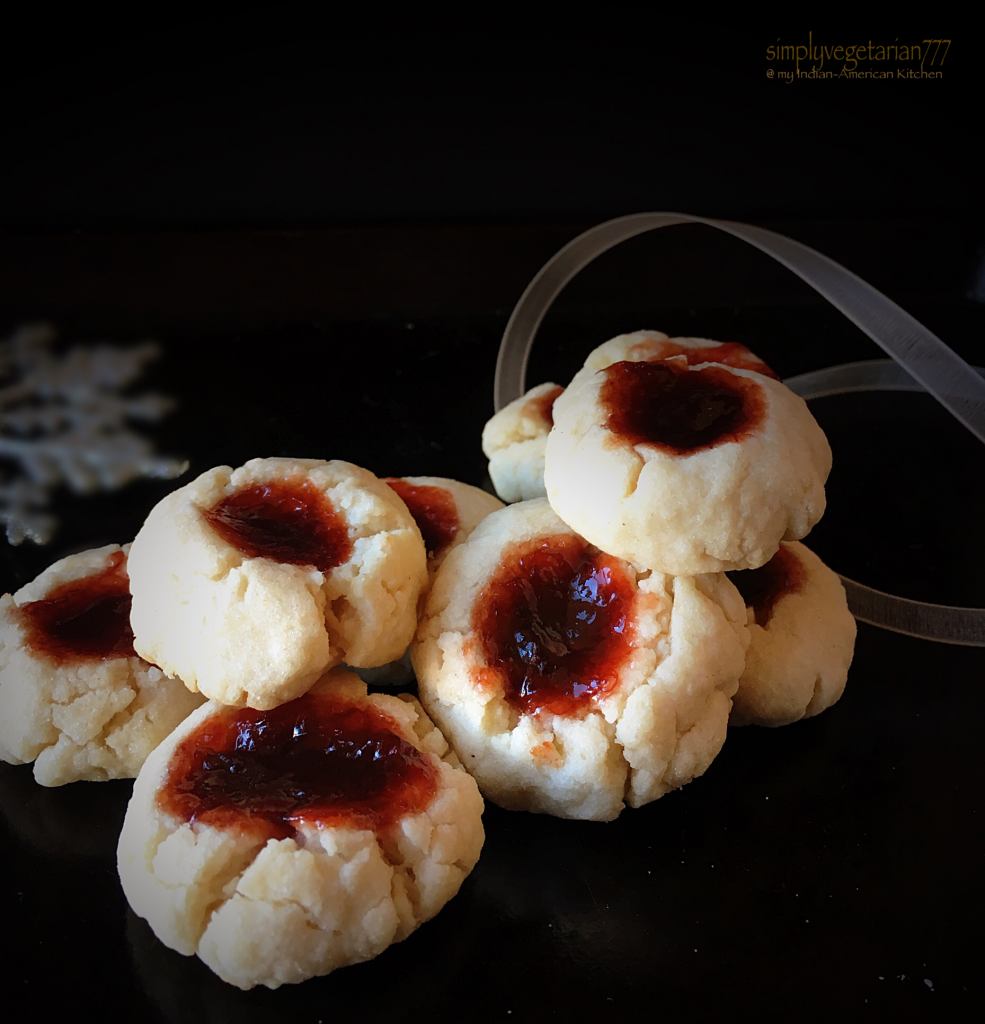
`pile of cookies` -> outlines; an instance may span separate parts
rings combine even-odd
[[[513,641],[498,641],[523,668],[502,685],[475,666],[489,659],[488,643],[475,610],[476,588],[445,577],[437,580],[419,634],[415,659],[422,701],[477,777],[486,796],[507,806],[577,817],[612,818],[625,802],[637,807],[703,773],[724,743],[727,724],[782,725],[816,714],[836,701],[844,690],[856,629],[839,578],[798,541],[822,516],[832,453],[803,400],[784,386],[764,362],[742,345],[643,331],[614,338],[593,351],[567,388],[543,383],[503,409],[485,426],[483,446],[497,493],[521,501],[477,528],[456,565],[498,580],[500,599],[525,626]],[[576,713],[559,714],[524,695],[550,688],[587,633],[582,624],[620,600],[630,602],[629,615],[600,629],[606,653],[575,686],[590,686]],[[551,572],[555,585],[573,595],[594,588],[573,621],[531,610],[526,588],[532,558],[559,564]]]
[[[126,897],[164,943],[185,954],[195,953],[223,979],[242,988],[298,982],[377,955],[438,912],[474,867],[484,840],[480,790],[413,696],[369,693],[366,684],[345,665],[374,670],[401,658],[413,637],[428,579],[480,518],[502,503],[476,487],[429,478],[384,481],[351,463],[259,458],[238,469],[218,467],[172,493],[154,508],[131,546],[106,548],[63,560],[0,606],[0,756],[14,763],[32,762],[43,785],[137,776],[119,843],[119,871]]]
[[[199,955],[221,978],[243,988],[297,982],[376,955],[438,912],[475,865],[483,842],[481,794],[504,807],[600,821],[653,800],[704,772],[724,742],[728,722],[780,725],[821,711],[841,696],[856,632],[838,578],[797,541],[822,514],[831,451],[806,407],[745,347],[644,332],[615,339],[595,350],[567,389],[543,384],[493,417],[482,434],[493,483],[508,506],[478,488],[439,478],[382,479],[338,460],[263,459],[211,470],[159,502],[132,543],[66,558],[0,604],[0,758],[31,763],[41,784],[138,776],[119,843],[120,880],[132,906],[170,948]],[[401,676],[410,658],[421,698],[369,691]]]

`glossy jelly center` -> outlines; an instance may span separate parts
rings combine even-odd
[[[322,492],[308,481],[287,481],[254,485],[231,494],[203,513],[204,517],[223,539],[249,557],[262,557],[289,564],[314,566],[326,574],[350,557],[352,548],[345,522]]]
[[[387,478],[385,482],[392,488],[405,503],[421,532],[429,558],[433,558],[443,552],[454,540],[459,527],[459,518],[454,498],[447,489],[429,485],[413,485],[399,478]]]
[[[619,670],[632,651],[632,610],[636,583],[624,561],[602,554],[574,535],[560,535],[517,546],[504,555],[502,566],[482,590],[473,618],[486,665],[495,671],[503,686],[506,701],[524,713],[575,714],[617,685]]]
[[[553,407],[556,400],[563,393],[564,388],[557,385],[543,394],[527,401],[524,406],[525,415],[543,420],[549,427],[553,427]]]
[[[765,627],[771,619],[777,602],[785,596],[797,592],[806,580],[806,570],[803,564],[790,548],[782,545],[772,559],[759,568],[727,572],[728,577],[736,586],[748,607],[753,608],[756,625]]]
[[[135,656],[132,632],[129,621],[131,601],[124,553],[116,552],[111,556],[109,566],[98,574],[60,585],[44,599],[26,604],[19,609],[26,630],[28,646],[35,652],[46,655],[59,663]]]
[[[630,355],[635,359],[645,359],[660,360],[682,355],[686,358],[688,365],[696,365],[709,362],[727,365],[737,368],[754,371],[778,380],[778,375],[764,362],[745,346],[739,343],[731,342],[692,348],[669,341],[645,341],[633,345],[630,350]]]
[[[339,825],[383,831],[407,814],[420,813],[432,799],[437,787],[437,773],[428,756],[401,737],[395,723],[375,708],[311,692],[272,710],[224,709],[217,711],[180,743],[171,758],[158,804],[176,818],[218,827],[248,829],[276,839],[294,836],[302,824],[324,827]]]
[[[603,371],[605,378],[601,391],[601,401],[606,412],[608,429],[628,444],[656,446],[677,454],[689,453],[724,443],[738,441],[751,433],[762,421],[764,404],[760,387],[750,378],[739,377],[722,368],[713,366],[692,370],[661,362],[624,362],[613,363]]]

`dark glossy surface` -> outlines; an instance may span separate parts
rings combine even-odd
[[[77,1014],[79,1005],[101,1006],[135,1019],[182,1022],[358,1019],[542,1021],[558,1018],[723,1020],[748,1011],[768,1020],[965,1020],[980,1016],[981,760],[976,736],[985,715],[985,651],[932,644],[861,626],[845,696],[819,717],[780,729],[734,729],[704,778],[605,825],[486,809],[486,846],[474,872],[440,915],[377,959],[298,986],[242,993],[218,981],[200,962],[165,949],[129,910],[116,877],[115,846],[131,786],[122,782],[41,789],[26,766],[0,765],[0,892],[10,946],[3,968],[7,987],[53,1015]],[[478,437],[490,413],[496,350],[511,305],[541,262],[576,232],[572,226],[459,228],[335,232],[0,237],[0,310],[5,328],[30,317],[49,317],[69,339],[160,340],[165,354],[147,370],[146,386],[175,396],[179,411],[148,431],[160,450],[191,458],[189,475],[263,455],[345,458],[383,475],[444,475],[481,485],[486,471]],[[985,605],[985,549],[978,541],[985,498],[985,449],[925,395],[858,394],[810,403],[834,450],[826,514],[806,542],[833,568],[876,587],[931,601]],[[593,346],[616,334],[643,327],[746,344],[784,376],[881,353],[872,342],[764,258],[696,229],[674,229],[614,250],[560,297],[534,347],[528,382],[567,381]],[[840,260],[883,290],[970,360],[985,365],[985,306],[971,299],[985,230],[962,221],[806,222],[774,226]],[[69,551],[130,539],[153,504],[175,484],[147,480],[110,495],[60,498],[64,525],[49,549],[0,547],[3,590],[19,586]],[[466,265],[462,276],[450,282],[445,268]]]
[[[82,661],[134,656],[133,637],[129,619],[131,602],[128,577],[123,564],[126,558],[121,551],[111,556],[109,565],[103,571],[56,587],[46,598],[22,605],[19,614],[25,627],[26,642],[33,650],[50,658],[58,664],[68,664]]]
[[[376,709],[314,694],[307,694],[272,710],[230,709],[217,712],[181,742],[169,762],[166,781],[157,800],[161,808],[181,821],[197,822],[217,828],[258,832],[264,839],[296,837],[300,827],[337,826],[386,832],[401,816],[419,813],[435,794],[436,774],[428,758],[399,736],[399,727]]]
[[[503,552],[501,566],[483,588],[474,607],[472,623],[481,644],[486,666],[475,683],[480,686],[501,684],[506,701],[520,712],[575,715],[616,685],[618,672],[632,654],[634,581],[627,564],[597,551],[576,535],[564,534],[514,545]]]

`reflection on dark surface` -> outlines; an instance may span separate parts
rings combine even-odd
[[[484,955],[483,926],[467,893],[471,885],[467,879],[463,891],[432,920],[372,961],[341,968],[327,976],[273,990],[260,986],[245,992],[222,981],[195,956],[186,957],[162,945],[147,923],[128,909],[125,929],[129,953],[139,986],[165,1022],[220,1021],[265,1024],[272,1019],[333,1019],[372,1020],[384,1017],[394,1019],[452,1019],[461,1008],[475,1007],[474,972]]]
[[[165,1022],[198,1020],[204,1024],[235,1019],[243,1024],[252,1024],[269,1018],[270,1010],[259,1005],[256,996],[263,993],[245,993],[223,982],[195,957],[186,957],[166,947],[158,941],[148,924],[128,908],[126,916],[126,936],[129,950],[140,984],[158,1012],[159,1018]]]
[[[0,762],[0,812],[11,831],[26,845],[48,856],[65,858],[77,856],[115,858],[116,848],[132,787],[130,779],[105,782],[75,782],[64,786],[51,788],[38,785],[34,779],[31,765],[13,766]]]

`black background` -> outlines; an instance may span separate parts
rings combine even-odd
[[[306,5],[250,5],[224,15],[182,15],[172,6],[132,20],[90,11],[69,15],[36,5],[29,14],[8,15],[4,26],[3,159],[0,224],[25,227],[300,226],[428,221],[595,220],[643,209],[670,209],[737,218],[966,215],[982,211],[975,157],[980,139],[981,94],[973,36],[935,19],[933,35],[953,36],[939,81],[801,81],[790,84],[766,78],[768,45],[814,44],[917,43],[932,32],[924,20],[828,24],[676,18],[612,6],[590,19],[509,18],[502,9],[477,21],[341,21]]]
[[[43,317],[71,341],[159,339],[164,353],[144,383],[178,398],[180,410],[151,431],[160,450],[189,457],[192,472],[274,453],[350,459],[384,475],[439,473],[481,485],[486,470],[477,439],[490,409],[495,351],[511,306],[537,268],[563,243],[596,221],[640,210],[676,210],[761,223],[813,245],[873,282],[973,362],[983,363],[984,239],[979,164],[981,94],[971,33],[948,24],[771,23],[761,28],[608,9],[604,17],[508,30],[508,11],[477,11],[487,24],[335,22],[296,5],[201,17],[153,7],[129,22],[94,13],[5,15],[0,178],[0,329]],[[0,771],[6,927],[16,946],[4,969],[7,984],[53,1012],[89,1003],[165,1020],[327,1019],[329,1014],[540,1021],[545,1015],[688,1013],[697,1020],[745,1009],[772,1017],[971,1015],[980,1001],[978,921],[981,651],[929,644],[862,626],[846,697],[820,718],[781,730],[736,730],[705,778],[608,826],[487,810],[487,849],[459,897],[419,933],[373,962],[282,991],[240,994],[160,944],[126,907],[115,876],[114,848],[129,783],[39,789],[25,767]],[[813,403],[836,453],[827,514],[809,542],[835,569],[910,597],[985,606],[981,446],[924,395],[859,395]],[[873,344],[763,256],[701,228],[675,228],[624,245],[585,272],[552,309],[536,346],[529,380],[567,379],[590,348],[615,333],[644,326],[747,343],[784,375],[880,354]],[[808,37],[833,44],[954,37],[941,81],[782,82],[767,78],[766,46]],[[64,526],[49,549],[1,547],[4,588],[14,588],[69,551],[130,538],[169,484],[143,481],[113,496],[59,497]]]

